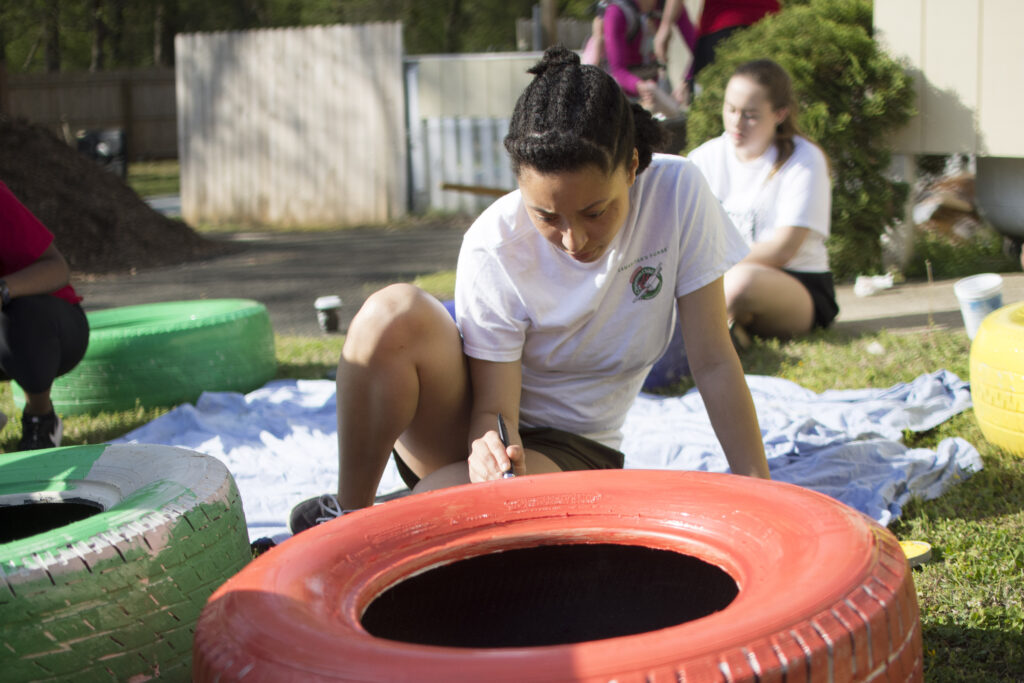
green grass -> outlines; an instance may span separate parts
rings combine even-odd
[[[147,197],[163,195],[170,195],[179,193],[179,164],[177,160],[166,160],[162,161],[153,161],[133,162],[129,164],[127,178],[128,185],[133,188],[140,197]]]
[[[979,449],[986,468],[933,501],[913,501],[890,529],[900,538],[926,541],[933,545],[933,561],[913,572],[921,609],[927,681],[1024,681],[1024,461],[986,443],[970,409],[924,434],[905,434],[908,446],[934,449],[943,438],[960,436]],[[917,334],[878,333],[851,337],[832,330],[793,342],[761,341],[742,356],[747,373],[777,375],[818,392],[834,388],[887,387],[942,368],[968,379],[969,341],[961,330],[933,330]],[[344,337],[277,337],[278,378],[319,379],[336,364]],[[65,419],[65,444],[97,443],[117,437],[165,413],[166,409],[140,410]],[[21,429],[16,419],[0,433],[0,449],[13,450]],[[0,384],[0,411],[17,416],[8,382]],[[444,290],[447,274],[424,280]],[[690,385],[681,381],[671,393],[684,392]]]
[[[415,279],[413,283],[425,291],[433,295],[443,301],[454,299],[455,275],[455,270],[445,270],[434,273],[420,276]]]
[[[979,448],[985,468],[933,501],[913,501],[890,529],[901,539],[923,540],[933,545],[933,561],[914,571],[923,627],[926,681],[1024,681],[1024,460],[986,443],[971,409],[923,434],[904,434],[907,446],[934,449],[942,439],[958,436]],[[778,375],[818,392],[833,388],[887,387],[942,368],[968,380],[969,339],[959,330],[934,330],[919,334],[894,334],[885,332],[850,338],[833,330],[788,343],[762,342],[742,356],[747,373]]]
[[[926,541],[933,546],[933,561],[914,571],[923,628],[926,680],[940,683],[966,681],[1024,681],[1024,464],[1024,460],[986,443],[971,409],[924,434],[905,433],[905,442],[911,447],[934,449],[943,438],[959,436],[978,448],[985,468],[933,501],[912,501],[890,529],[900,538]],[[877,333],[851,337],[831,329],[794,342],[762,341],[742,355],[747,373],[779,376],[818,392],[835,388],[887,387],[942,368],[969,380],[968,356],[970,343],[961,330],[932,330],[916,334]],[[320,379],[335,365],[343,342],[343,337],[280,337],[276,337],[279,378]],[[98,443],[118,437],[164,414],[168,409],[137,410],[65,419],[65,445]],[[132,164],[128,180],[142,196],[177,192],[177,164]],[[418,277],[416,283],[442,300],[453,298],[454,272],[446,271]],[[21,432],[17,418],[0,433],[0,451],[13,451]],[[953,277],[991,267],[987,259],[999,257],[992,248],[982,250],[983,265],[959,263]],[[0,384],[0,411],[16,416],[8,381]],[[691,387],[685,380],[666,393],[681,393]]]

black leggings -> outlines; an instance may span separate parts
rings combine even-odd
[[[89,341],[89,325],[85,314],[80,306],[51,295],[38,295],[15,298],[0,311],[0,370],[6,378],[15,380],[27,394],[38,394],[49,390],[54,380],[74,368],[84,356]]]

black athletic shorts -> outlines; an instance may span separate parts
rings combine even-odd
[[[521,428],[520,433],[525,448],[540,452],[552,460],[562,471],[609,469],[622,469],[624,465],[624,453],[598,442],[566,431],[545,427],[538,428]],[[403,461],[396,451],[392,452],[401,478],[411,490],[420,479]]]
[[[827,328],[838,314],[839,310],[835,295],[834,280],[831,272],[801,272],[783,269],[786,273],[797,279],[808,291],[812,298],[814,309],[814,327]]]

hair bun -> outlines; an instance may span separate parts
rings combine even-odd
[[[538,76],[542,75],[549,69],[555,67],[561,67],[574,65],[579,66],[581,62],[579,55],[563,46],[564,45],[556,45],[546,49],[541,61],[528,70],[528,73]]]

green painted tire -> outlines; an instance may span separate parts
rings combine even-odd
[[[137,404],[147,408],[170,406],[195,401],[203,391],[250,391],[264,385],[276,372],[273,332],[266,307],[258,302],[245,299],[212,299],[135,305],[89,312],[90,336],[89,346],[84,358],[73,370],[55,381],[50,395],[58,414],[70,415],[134,409]],[[12,383],[16,405],[23,408],[25,397],[21,388]]]
[[[38,514],[30,507],[41,503],[88,504],[104,511],[53,529],[0,544],[0,669],[5,680],[147,680],[151,677],[189,681],[195,624],[209,594],[252,559],[244,515],[234,480],[220,460],[184,449],[151,445],[98,445],[60,448],[7,454],[0,462],[0,510],[9,526],[13,513],[25,520]],[[8,538],[10,528],[1,530]]]

